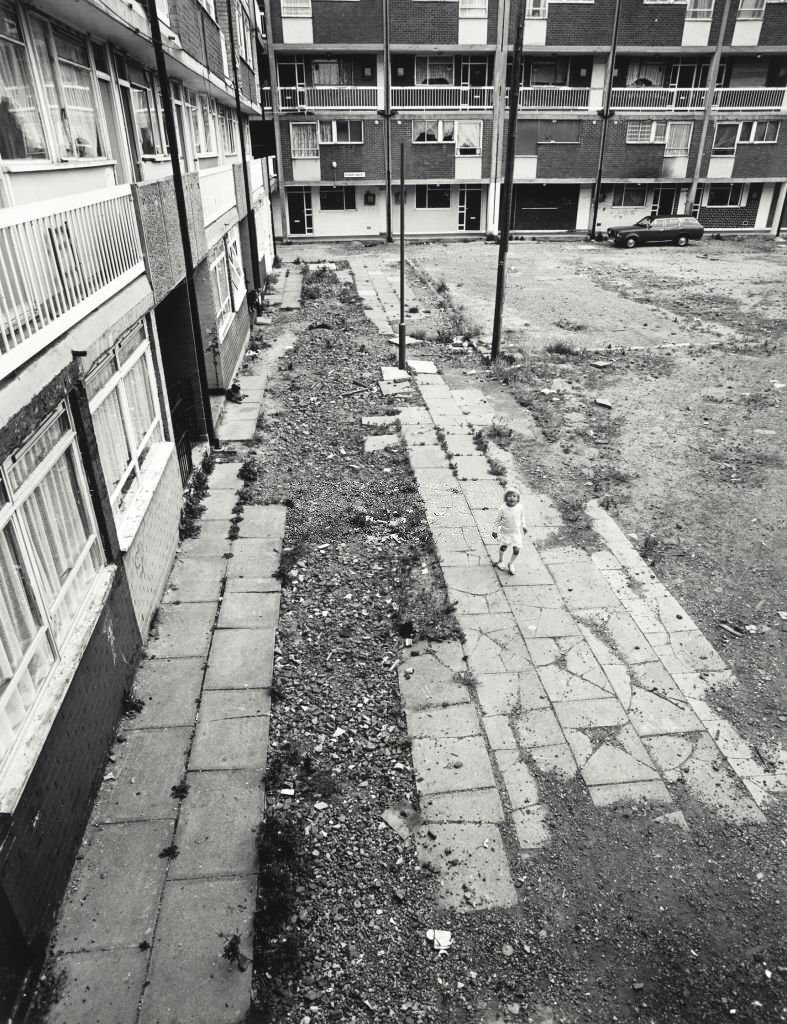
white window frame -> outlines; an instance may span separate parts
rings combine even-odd
[[[548,4],[549,0],[527,0],[526,9],[526,19],[546,19],[548,15]]]
[[[760,21],[764,19],[765,8],[767,0],[740,0],[737,15],[737,20],[749,20]]]
[[[763,119],[742,120],[738,135],[737,145],[768,145],[777,143],[779,141],[781,120],[773,118],[761,118]],[[773,138],[756,139],[757,128],[761,125],[770,125],[776,125],[776,132]],[[749,138],[744,138],[744,126],[749,124]]]
[[[627,122],[626,144],[632,145],[645,144],[651,145],[665,143],[667,134],[667,122],[642,119],[637,119]]]
[[[123,501],[127,487],[131,479],[141,480],[144,460],[156,435],[162,436],[162,421],[157,382],[154,370],[152,351],[147,323],[142,319],[144,339],[121,364],[117,362],[123,339],[118,343],[109,359],[116,359],[116,371],[89,402],[91,417],[100,408],[113,392],[117,392],[123,428],[130,456],[118,482],[110,494],[110,500],[116,519],[120,519],[125,510]],[[136,446],[132,446],[134,428],[125,382],[129,374],[141,360],[144,360],[148,383],[154,406],[153,420]],[[106,365],[105,360],[97,370]],[[133,331],[139,328],[136,324]]]
[[[338,118],[330,121],[326,120],[319,122],[318,137],[318,145],[363,145],[364,141],[364,123],[362,119],[356,118]],[[360,140],[338,140],[338,122],[361,124],[361,136]],[[326,134],[328,129],[330,129],[331,138],[323,138],[324,130]]]
[[[488,0],[459,0],[459,18],[481,18],[486,19],[488,16]]]
[[[357,194],[354,186],[339,185],[337,186],[321,186],[319,190],[319,197],[320,209],[327,212],[355,212],[357,209]],[[330,193],[335,191],[342,193],[342,207],[327,207],[323,205],[323,192]],[[346,200],[351,193],[353,206],[347,206]]]
[[[748,202],[749,186],[745,183],[725,182],[706,183],[703,199],[702,206],[709,209],[736,209],[746,206]],[[740,188],[740,192],[738,201],[734,203],[710,203],[710,193],[712,188],[726,188],[730,191],[735,188]]]
[[[19,736],[24,732],[32,711],[53,673],[60,665],[63,652],[95,588],[102,564],[105,560],[71,413],[66,403],[62,403],[23,446],[0,466],[0,531],[11,525],[24,579],[28,606],[39,626],[14,672],[0,692],[0,765],[10,756]],[[23,507],[61,458],[69,452],[74,474],[72,480],[87,520],[86,539],[68,574],[48,608],[45,595],[44,571],[38,559],[32,533],[23,513]],[[56,633],[55,616],[86,562],[95,554],[97,558],[93,579],[86,586],[80,602],[74,609],[59,638]],[[14,468],[59,420],[64,430],[26,478],[19,482],[13,481]],[[42,647],[48,648],[51,661],[44,676],[36,682],[34,692],[27,686],[23,691],[19,685],[32,659]],[[13,700],[16,708],[8,710]]]
[[[281,0],[281,14],[282,18],[312,18],[312,9],[311,0]]]
[[[196,98],[197,102],[198,118],[201,142],[204,148],[198,155],[202,157],[218,155],[218,139],[216,101],[205,94],[198,94]],[[208,129],[206,134],[206,124]]]
[[[693,129],[694,125],[693,121],[671,121],[667,123],[666,137],[664,141],[665,147],[664,154],[666,158],[675,157],[689,156],[693,134]],[[688,126],[688,135],[685,145],[678,147],[674,144],[674,139],[680,134],[678,128]]]
[[[290,123],[290,143],[291,155],[293,159],[319,159],[319,121],[294,121]],[[306,150],[298,148],[297,149],[292,129],[295,127],[311,127],[314,131],[314,146]]]
[[[37,154],[4,158],[6,160],[17,160],[32,161],[48,160],[52,158],[52,144],[49,136],[51,130],[48,118],[48,110],[41,93],[34,45],[30,38],[25,19],[14,10],[19,37],[3,34],[1,38],[7,44],[19,49],[22,55],[20,62],[26,70],[26,82],[22,83],[27,89],[32,105],[27,105],[22,109],[32,113],[37,121],[43,151]]]
[[[245,301],[247,292],[245,276],[240,246],[240,238],[238,228],[236,225],[225,238],[224,242],[227,259],[228,280],[231,296],[232,312],[237,312]]]
[[[238,139],[237,126],[234,113],[231,109],[217,104],[217,116],[222,152],[224,156],[229,156],[236,155],[238,151]]]
[[[436,184],[431,184],[415,185],[415,209],[452,209],[452,196],[450,184]],[[447,188],[449,191],[449,202],[447,206],[441,204],[436,206],[431,205],[429,201],[430,197],[433,193],[432,190],[437,189],[443,190]],[[424,189],[423,195],[426,201],[422,204],[418,203],[419,195],[419,190]]]
[[[708,21],[712,19],[715,4],[715,0],[688,0],[686,10],[685,18],[689,21]]]
[[[232,319],[232,297],[230,285],[227,255],[223,244],[221,249],[210,265],[210,275],[214,291],[214,300],[219,338],[223,337]]]
[[[481,156],[483,147],[483,120],[480,119],[476,120],[466,120],[454,122],[455,157],[460,160],[462,159],[473,158]],[[466,126],[469,124],[477,125],[478,131],[478,145],[473,153],[460,153],[459,136],[460,126]]]
[[[433,118],[415,118],[411,123],[411,140],[414,145],[434,145],[455,144],[456,132],[455,122],[452,120]],[[426,124],[433,123],[437,125],[437,139],[416,139],[416,125],[421,123]],[[445,125],[451,125],[451,137],[445,138]]]

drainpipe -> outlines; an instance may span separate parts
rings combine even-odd
[[[587,237],[588,241],[594,240],[595,236],[603,173],[603,165],[605,152],[608,121],[615,113],[611,109],[611,96],[617,48],[618,33],[621,8],[621,0],[616,0],[614,14],[611,44],[606,69],[603,102],[603,108],[597,112],[602,121],[602,127],[597,169],[593,195],[593,199]]]
[[[390,243],[393,239],[392,232],[392,196],[391,177],[392,173],[391,136],[391,96],[390,63],[391,59],[390,46],[390,0],[383,0],[384,66],[384,110],[378,113],[383,115],[385,126],[384,145],[385,169],[386,241]]]
[[[161,89],[163,109],[169,145],[174,187],[184,261],[188,302],[194,348],[199,377],[202,404],[208,438],[211,448],[220,448],[220,443],[215,431],[209,395],[207,374],[194,276],[194,267],[189,228],[172,101],[171,86],[166,66],[159,21],[155,0],[147,0],[147,8]]]
[[[238,63],[236,47],[232,6],[233,0],[227,0],[227,10],[229,25],[230,46],[233,75],[235,106],[238,126],[244,189],[247,209],[249,241],[252,258],[252,276],[254,289],[258,294],[261,290],[261,284],[258,261],[258,243],[255,219],[248,173],[246,150],[241,109],[238,75]]]
[[[709,69],[703,118],[692,180],[688,192],[684,211],[685,215],[691,215],[695,200],[701,174],[705,148],[710,120],[715,97],[716,84],[723,51],[724,41],[731,5],[731,0],[725,0],[719,30],[718,38]]]

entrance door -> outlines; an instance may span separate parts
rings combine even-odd
[[[679,194],[679,188],[675,186],[657,186],[654,193],[654,198],[652,212],[654,216],[671,216],[676,213]]]
[[[311,189],[307,188],[293,188],[287,190],[289,228],[291,235],[306,235],[313,233],[312,218]]]
[[[481,225],[482,188],[478,186],[463,186],[459,190],[459,218],[458,225],[460,231],[481,231]]]
[[[537,184],[516,184],[515,188],[514,201],[513,226],[515,230],[571,230],[576,229],[579,192],[579,185]]]

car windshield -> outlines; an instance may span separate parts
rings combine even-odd
[[[644,227],[650,226],[651,222],[651,217],[645,217],[638,221],[636,226],[646,226]]]

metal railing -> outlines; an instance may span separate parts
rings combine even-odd
[[[546,86],[520,87],[519,102],[520,108],[530,110],[537,109],[554,110],[558,109],[583,110],[588,110],[590,90],[586,87]],[[506,99],[507,106],[510,98],[510,90],[507,90]]]
[[[786,91],[785,87],[764,87],[732,88],[727,87],[715,89],[713,108],[732,110],[779,110],[784,108]]]
[[[615,110],[701,110],[705,104],[706,88],[646,87],[612,88],[611,104]]]
[[[71,196],[0,210],[0,380],[144,272],[143,253],[129,184],[86,195]]]
[[[340,86],[313,86],[279,87],[278,92],[279,105],[282,110],[295,110],[312,109],[317,110],[366,109],[377,110],[377,86]]]
[[[391,103],[394,108],[414,110],[463,110],[492,109],[493,87],[436,85],[421,85],[419,86],[396,86],[391,89]]]

